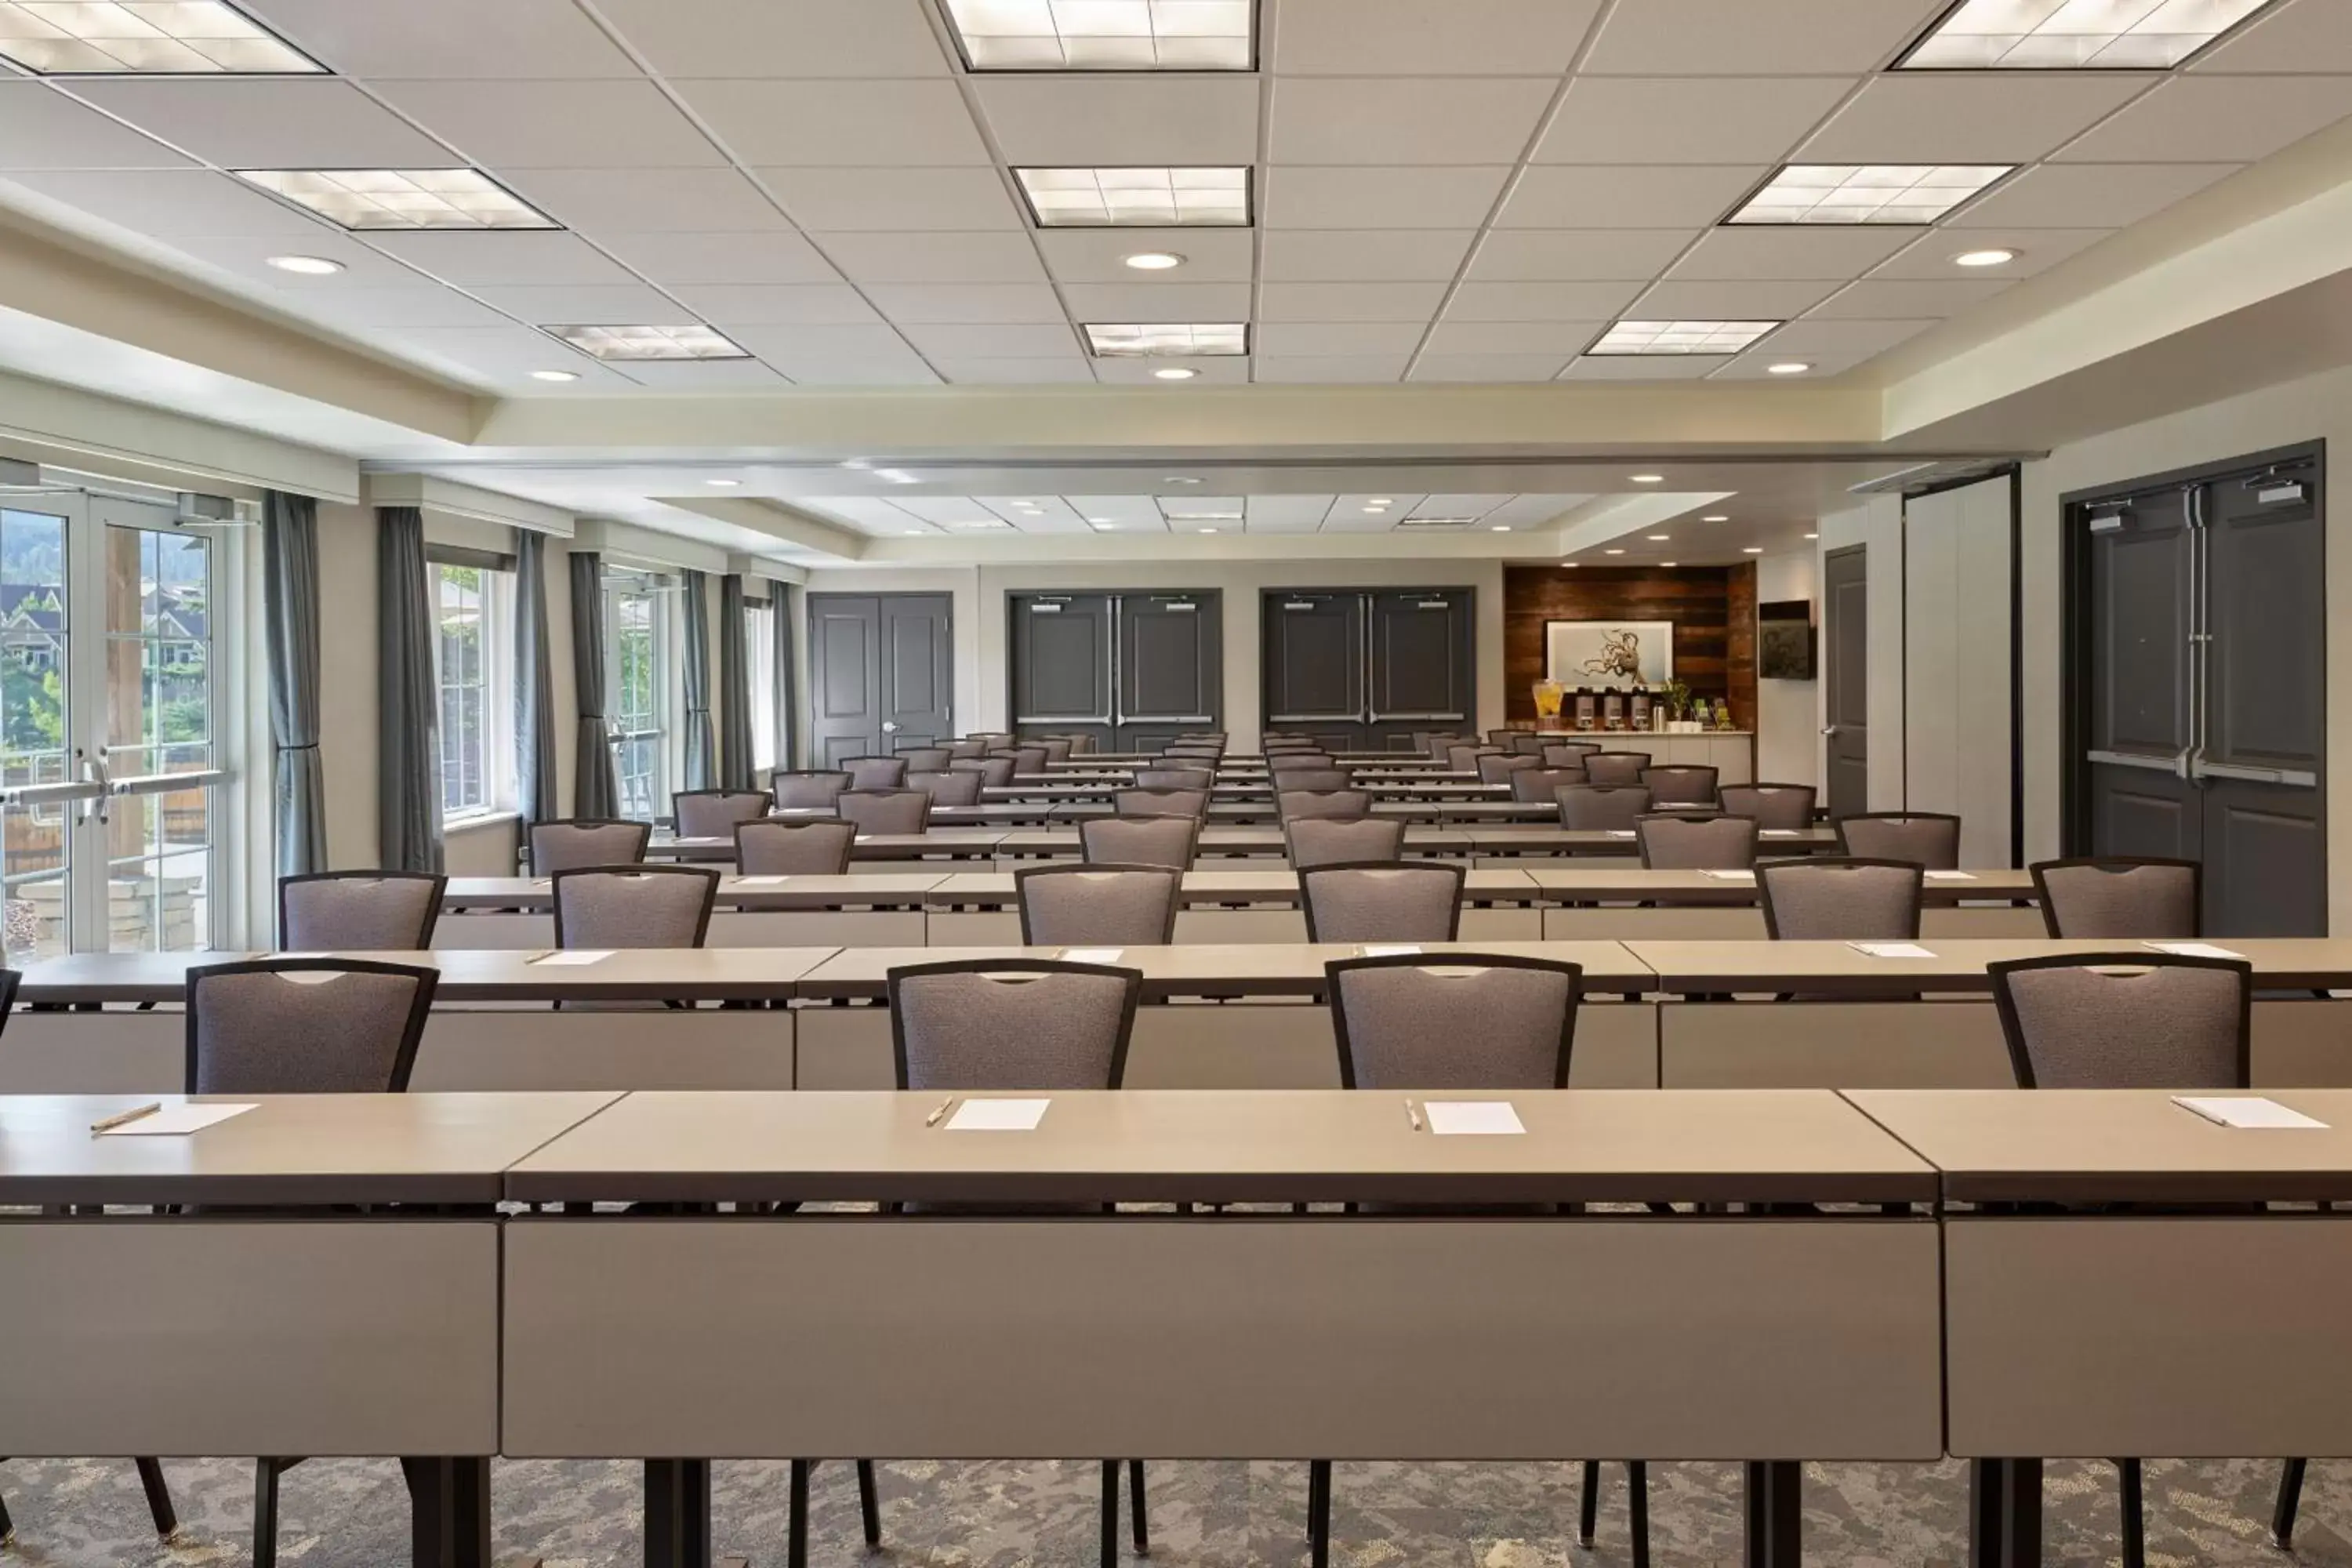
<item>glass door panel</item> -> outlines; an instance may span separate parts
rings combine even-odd
[[[12,966],[71,950],[76,903],[71,873],[74,825],[81,807],[70,800],[40,796],[78,776],[68,739],[68,514],[45,509],[75,504],[63,498],[27,497],[0,506],[0,942]]]
[[[218,781],[211,668],[211,541],[201,535],[110,524],[104,530],[104,600],[107,609],[102,775],[111,793],[103,819],[107,918],[106,947],[129,951],[186,951],[211,946],[215,785]]]

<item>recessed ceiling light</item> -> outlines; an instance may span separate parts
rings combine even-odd
[[[173,4],[117,4],[108,0],[38,0],[28,4],[0,3],[0,55],[37,74],[320,74],[325,68],[220,0],[184,0]]]
[[[1511,525],[1504,524],[1502,525],[1491,525],[1491,531],[1500,532],[1507,532],[1512,531]]]
[[[1679,563],[1675,561],[1661,561],[1658,565],[1664,568],[1671,568],[1677,567]]]
[[[946,0],[946,11],[972,70],[1250,70],[1255,63],[1253,0]]]
[[[1727,514],[1711,514],[1702,517],[1701,521],[1708,523],[1722,523],[1730,521]]]
[[[1187,258],[1180,254],[1165,252],[1145,252],[1124,257],[1124,265],[1130,268],[1141,270],[1164,270],[1175,268],[1184,264]]]
[[[1742,552],[1752,555],[1763,553],[1762,547],[1743,547]]]
[[[1927,225],[1938,221],[1960,205],[2013,171],[2013,165],[1934,165],[1914,164],[1839,165],[1792,164],[1782,167],[1767,184],[1725,221],[1732,225]]]
[[[1559,563],[1562,568],[1572,569],[1578,567],[1580,563],[1574,561],[1564,561]]]
[[[708,486],[720,488],[739,488],[742,483],[741,479],[731,478],[709,478],[703,481]]]
[[[2270,0],[1968,0],[1950,12],[1897,63],[1902,69],[1985,69],[2055,68],[2168,69],[2261,11]]]
[[[1209,510],[1163,508],[1163,514],[1168,520],[1175,521],[1205,522],[1241,521],[1244,514],[1241,510],[1222,509]]]
[[[550,325],[545,330],[560,339],[602,361],[698,361],[750,358],[748,352],[709,326],[691,323],[674,325]]]
[[[1664,483],[1664,476],[1653,473],[1640,473],[1628,476],[1631,483],[1646,485]]]
[[[1179,168],[1150,167],[1015,168],[1013,172],[1039,227],[1171,226],[1246,226],[1251,223],[1250,169],[1244,166]]]
[[[1626,552],[1621,548],[1609,548],[1602,551],[1605,555],[1621,555]]]
[[[921,536],[927,531],[919,529],[910,529],[902,531],[904,536],[914,537]]]
[[[1198,531],[1203,534],[1214,534],[1219,532],[1219,529],[1213,526],[1203,526]]]
[[[1663,542],[1670,541],[1671,536],[1664,533],[1655,533],[1644,537],[1651,542]]]
[[[1199,374],[1196,370],[1189,367],[1162,367],[1152,372],[1155,378],[1171,381],[1180,381],[1192,379]]]
[[[919,482],[917,477],[904,470],[896,468],[875,469],[876,476],[888,482],[898,484],[912,484]]]
[[[543,369],[530,373],[534,379],[552,383],[567,383],[579,381],[580,377],[578,373],[567,370]]]
[[[1820,536],[1817,532],[1807,532],[1801,536],[1806,540],[1818,540]]]
[[[1381,505],[1366,504],[1361,510],[1363,513],[1375,516],[1382,514],[1387,509]]]
[[[2013,248],[1997,247],[1964,251],[1952,258],[1955,264],[1963,268],[1979,268],[2003,266],[2016,259],[2020,253]]]
[[[352,230],[460,229],[552,229],[562,226],[477,170],[461,168],[436,170],[235,170],[239,178]]]
[[[1116,528],[1118,524],[1107,520],[1088,520],[1090,526],[1098,531],[1109,531]]]
[[[1192,477],[1170,476],[1165,478],[1164,482],[1175,485],[1197,485],[1202,482],[1200,479]]]
[[[1586,353],[1591,356],[1646,355],[1730,354],[1742,351],[1783,323],[1775,321],[1618,321]]]
[[[1091,353],[1097,357],[1152,357],[1172,355],[1232,357],[1247,353],[1247,324],[1237,323],[1139,323],[1087,324],[1083,327]]]
[[[1800,375],[1809,372],[1813,368],[1809,362],[1790,361],[1772,363],[1767,366],[1768,374],[1776,376],[1788,376]]]
[[[290,273],[307,276],[329,276],[345,271],[344,264],[329,258],[302,255],[282,255],[267,258],[267,263],[272,268]]]
[[[1385,508],[1394,503],[1392,498],[1380,497],[1369,497],[1366,503],[1370,507],[1380,508]]]

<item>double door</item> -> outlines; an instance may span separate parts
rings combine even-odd
[[[1263,710],[1266,730],[1306,733],[1334,750],[1409,750],[1414,731],[1458,731],[1475,714],[1474,589],[1376,590],[1372,591],[1281,590],[1266,593],[1263,602]]]
[[[1010,698],[1014,727],[1022,734],[1086,734],[1103,751],[1151,752],[1184,734],[1222,730],[1222,596],[1214,592],[1020,593],[1010,595]]]
[[[2326,736],[2324,517],[2317,458],[2305,455],[2153,485],[2139,492],[2074,505],[2069,515],[2077,567],[2078,751],[2072,844],[2080,853],[2197,858],[2204,864],[2204,928],[2215,936],[2322,935],[2327,929],[2325,761]]]
[[[902,748],[940,744],[952,734],[953,650],[950,596],[940,595],[811,595],[806,599],[810,642],[814,767],[833,768],[845,757],[889,754]]]

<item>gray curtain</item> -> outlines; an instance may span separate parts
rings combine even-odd
[[[606,637],[600,552],[577,551],[570,555],[573,658],[577,713],[574,816],[599,819],[615,817],[619,806],[616,766],[609,736],[604,656]]]
[[[277,868],[281,877],[327,869],[323,774],[320,752],[320,605],[315,500],[270,490],[264,494],[263,530],[267,653],[273,753],[273,818]]]
[[[684,605],[682,635],[684,652],[682,666],[685,788],[691,790],[713,788],[717,781],[714,736],[711,712],[710,622],[707,574],[688,569],[681,574]]]
[[[435,643],[438,630],[433,608],[421,511],[413,506],[378,509],[379,751],[378,754],[379,864],[387,870],[438,872],[445,867]]]
[[[545,536],[532,531],[518,529],[516,560],[515,734],[517,738],[519,809],[527,824],[559,819],[562,814],[558,793],[556,715],[553,709],[545,574]]]
[[[794,595],[790,584],[775,580],[771,586],[775,637],[774,640],[777,766],[787,771],[796,768],[799,751],[797,742],[794,640],[792,615]]]
[[[747,638],[748,629],[744,576],[730,573],[721,579],[719,666],[719,784],[723,788],[747,790],[754,786]]]

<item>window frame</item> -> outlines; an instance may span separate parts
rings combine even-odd
[[[678,620],[675,602],[681,588],[677,576],[658,569],[607,564],[603,573],[608,742],[614,758],[617,816],[652,822],[667,818],[677,775],[682,672],[677,657]],[[630,605],[643,604],[646,707],[633,707],[628,648]],[[643,777],[643,812],[631,813],[631,779]],[[632,752],[647,763],[641,771],[629,765]]]
[[[432,640],[436,758],[435,775],[445,826],[469,824],[514,813],[517,808],[518,746],[512,701],[514,662],[511,631],[517,577],[512,565],[480,560],[472,552],[439,552],[428,546],[426,555],[435,631]],[[447,607],[443,590],[451,572],[477,572],[479,679],[454,686],[448,681],[443,656]],[[478,691],[481,801],[452,806],[448,796],[450,692]]]

